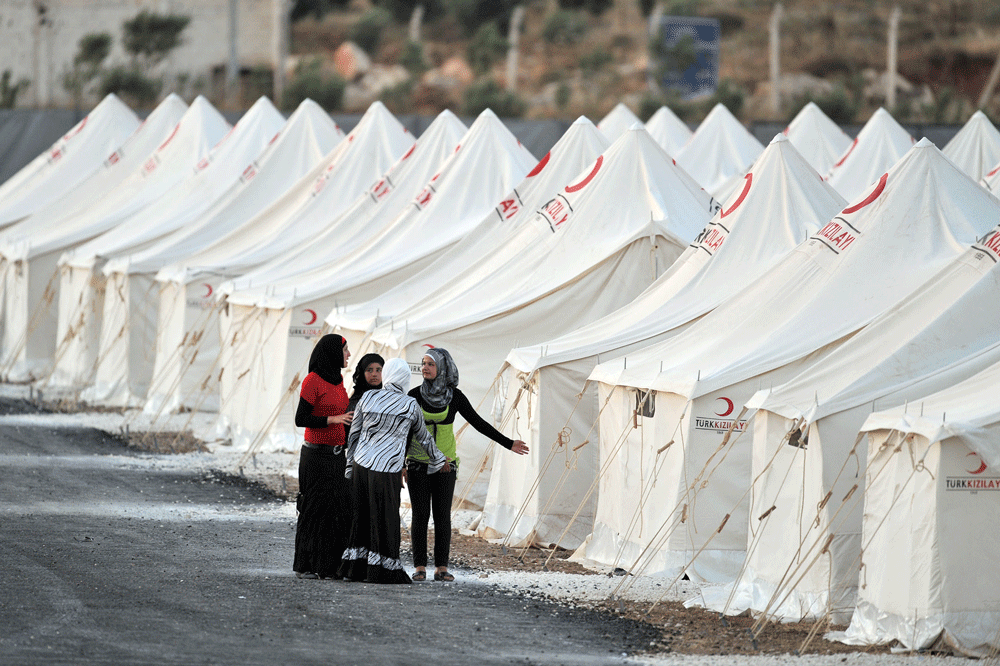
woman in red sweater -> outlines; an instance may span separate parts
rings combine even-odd
[[[296,426],[305,428],[304,443],[300,452],[299,473],[298,515],[293,568],[298,578],[336,578],[346,544],[351,520],[351,503],[348,482],[345,478],[345,432],[352,420],[353,413],[348,411],[348,398],[343,382],[342,371],[350,357],[346,340],[338,335],[329,334],[323,336],[315,346],[309,361],[309,374],[303,379],[295,421]]]

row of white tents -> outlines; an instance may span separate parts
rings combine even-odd
[[[644,126],[621,104],[598,124],[580,118],[539,161],[487,110],[469,127],[445,111],[416,139],[378,102],[346,136],[316,104],[305,101],[286,121],[264,97],[231,129],[209,102],[168,97],[143,122],[111,95],[54,146],[0,187],[0,369],[5,377],[105,405],[140,407],[153,416],[184,409],[218,411],[218,434],[247,452],[296,449],[295,399],[315,337],[329,330],[345,335],[356,359],[369,350],[407,359],[415,369],[427,346],[447,347],[460,363],[463,391],[508,434],[529,442],[530,456],[503,456],[474,432],[461,432],[460,501],[482,509],[478,532],[511,545],[558,545],[595,564],[714,583],[690,603],[728,613],[750,612],[784,620],[827,617],[852,624],[840,640],[924,647],[940,641],[968,655],[1000,646],[997,583],[986,566],[1000,481],[986,472],[1000,462],[987,386],[999,337],[988,305],[998,256],[1000,132],[978,112],[941,151],[925,139],[918,142],[886,112],[878,110],[853,141],[811,103],[765,149],[721,104],[692,132],[664,107]]]

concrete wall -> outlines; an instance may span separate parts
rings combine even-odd
[[[0,70],[11,69],[14,81],[26,78],[32,85],[18,98],[18,106],[50,107],[71,105],[73,100],[62,84],[62,76],[71,66],[80,38],[88,33],[110,33],[114,44],[107,65],[124,64],[128,59],[121,45],[122,23],[144,10],[162,14],[180,14],[190,16],[191,21],[182,35],[183,42],[153,75],[163,75],[163,93],[176,92],[186,96],[212,93],[212,71],[224,71],[230,58],[229,0],[0,0]],[[265,66],[270,68],[275,61],[276,7],[284,0],[237,0],[237,58],[241,67]]]

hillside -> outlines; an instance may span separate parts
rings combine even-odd
[[[723,101],[744,120],[786,120],[811,98],[838,122],[862,122],[885,101],[886,35],[892,4],[881,0],[842,0],[837,2],[785,1],[781,27],[782,107],[777,116],[769,109],[768,26],[774,3],[763,0],[669,0],[661,4],[665,13],[716,17],[721,23],[720,90],[714,99],[689,102],[649,91],[647,23],[636,0],[616,0],[598,17],[583,9],[561,10],[556,0],[528,0],[525,7],[515,99],[502,97],[506,82],[506,59],[501,40],[506,34],[506,21],[501,15],[498,30],[473,32],[450,10],[424,20],[419,50],[423,63],[414,65],[414,51],[408,45],[408,27],[364,2],[355,2],[350,9],[302,18],[292,25],[292,52],[299,64],[310,63],[329,73],[336,72],[337,49],[376,15],[385,23],[371,52],[372,72],[349,71],[342,107],[356,112],[379,97],[396,113],[433,114],[445,107],[462,109],[476,93],[509,115],[570,120],[582,114],[598,119],[621,100],[645,118],[663,103],[695,123],[715,101]],[[962,123],[972,113],[1000,50],[1000,4],[986,0],[899,1],[899,84],[894,115],[902,122]],[[1000,119],[1000,98],[995,94],[985,111]],[[486,59],[485,73],[477,75],[473,65]]]

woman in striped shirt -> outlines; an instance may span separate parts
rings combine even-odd
[[[410,578],[399,561],[401,523],[399,514],[400,496],[405,455],[411,438],[416,440],[429,457],[428,473],[450,472],[450,465],[424,426],[423,415],[415,400],[406,394],[410,381],[410,368],[403,359],[395,358],[385,364],[382,374],[382,389],[366,391],[355,410],[347,445],[347,475],[351,480],[355,509],[347,547],[339,573],[347,579],[375,583],[411,583]]]

